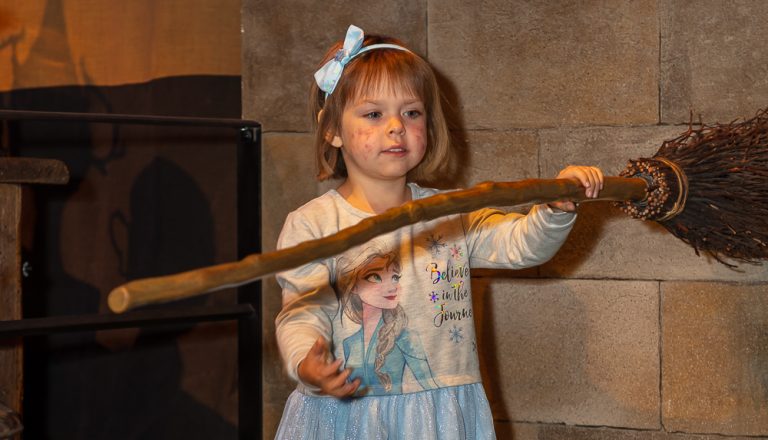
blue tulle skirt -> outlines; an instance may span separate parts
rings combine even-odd
[[[480,383],[398,395],[361,397],[342,400],[330,397],[314,397],[295,391],[289,397],[285,407],[276,438],[296,440],[323,439],[441,439],[495,439],[491,410],[482,386]]]

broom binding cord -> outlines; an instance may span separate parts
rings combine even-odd
[[[651,159],[644,158],[637,160],[630,160],[628,166],[621,172],[621,176],[642,178],[646,181],[648,196],[642,201],[625,201],[617,205],[633,218],[644,220],[651,220],[663,222],[671,219],[684,211],[688,194],[688,180],[684,171],[675,163],[663,157],[655,157]]]
[[[688,182],[687,177],[683,170],[673,162],[663,157],[656,157],[655,159],[669,167],[674,172],[676,179],[678,191],[676,200],[673,206],[665,215],[658,219],[659,222],[668,220],[680,214],[684,210],[688,194]]]

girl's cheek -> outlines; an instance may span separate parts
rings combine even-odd
[[[411,133],[416,139],[421,140],[425,140],[426,127],[424,124],[419,123],[413,124],[407,128],[407,132]]]
[[[366,141],[370,138],[373,134],[374,129],[369,127],[367,128],[357,128],[354,132],[354,137],[365,142]]]
[[[355,130],[354,134],[354,138],[357,143],[363,145],[366,151],[372,150],[374,147],[372,144],[371,139],[374,133],[374,128],[360,128]]]

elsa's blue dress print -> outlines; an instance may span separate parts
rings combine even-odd
[[[362,326],[359,331],[344,339],[343,344],[346,368],[353,368],[350,380],[361,378],[360,389],[367,395],[396,394],[402,394],[402,382],[406,364],[424,390],[439,388],[434,378],[418,335],[405,328],[396,339],[394,349],[387,355],[381,371],[390,376],[392,385],[390,390],[386,390],[375,371],[375,363],[377,352],[379,331],[383,323],[383,319],[380,319],[374,331],[367,349],[364,354],[364,332]]]

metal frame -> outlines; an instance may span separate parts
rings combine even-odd
[[[121,315],[88,315],[0,321],[0,340],[8,338],[30,335],[130,327],[158,326],[182,322],[195,322],[238,319],[238,435],[240,439],[260,438],[262,434],[262,355],[261,283],[257,281],[237,288],[238,304],[231,305],[129,312]],[[250,254],[261,252],[260,191],[261,168],[261,126],[257,121],[235,119],[179,117],[140,115],[8,110],[0,110],[0,120],[71,121],[99,123],[212,127],[226,127],[238,130],[237,151],[237,252],[239,260]]]

